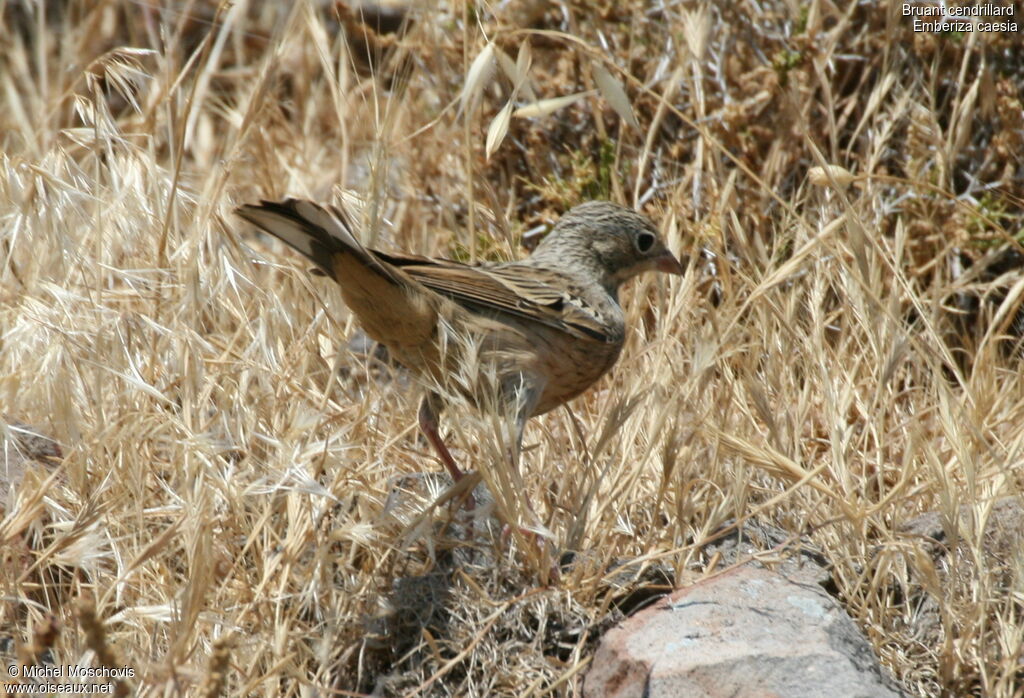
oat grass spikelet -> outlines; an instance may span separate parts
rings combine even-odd
[[[354,3],[107,3],[0,3],[0,447],[36,433],[53,449],[0,453],[0,657],[69,666],[121,662],[137,670],[129,689],[143,695],[298,695],[577,696],[598,636],[625,613],[659,593],[721,570],[705,542],[755,524],[782,528],[787,545],[756,553],[769,566],[799,543],[820,549],[836,596],[910,695],[1019,696],[1024,635],[1019,526],[997,526],[1024,494],[1021,268],[1024,45],[1018,33],[915,33],[895,3],[487,3],[409,3],[399,23],[378,22]],[[459,537],[443,503],[444,477],[426,484],[397,524],[387,517],[395,490],[423,479],[431,454],[412,424],[419,392],[407,372],[381,359],[358,334],[365,318],[340,285],[294,268],[296,256],[232,215],[235,204],[291,194],[350,209],[368,279],[398,279],[424,302],[423,316],[450,318],[449,351],[475,358],[426,382],[443,400],[452,461],[479,470],[505,517],[545,532],[546,542]],[[582,257],[540,237],[579,202],[613,200],[657,222],[658,241],[688,256],[686,275],[641,274],[612,292],[634,269],[588,276],[601,308],[505,277],[494,265],[525,259],[615,260],[616,243]],[[531,381],[511,381],[491,346],[454,329],[468,315],[510,328],[523,291],[541,295],[525,306],[616,364],[599,379],[589,372],[559,392]],[[485,311],[449,279],[483,274],[486,305],[515,299],[513,307]],[[629,329],[613,341],[593,310]],[[539,354],[521,345],[504,366]],[[358,216],[344,192],[365,193]],[[77,612],[83,598],[95,599],[92,617]],[[506,465],[522,433],[517,468]]]

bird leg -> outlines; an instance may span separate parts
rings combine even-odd
[[[455,482],[459,481],[465,474],[457,465],[439,433],[438,426],[437,412],[432,400],[433,395],[426,395],[421,402],[418,415],[419,424],[420,428]]]
[[[457,465],[439,432],[439,427],[437,415],[436,396],[432,394],[428,394],[422,399],[418,415],[419,425],[422,431],[456,484],[466,475]],[[468,512],[472,512],[476,506],[474,494],[471,489],[462,500]],[[470,532],[473,527],[470,523]]]

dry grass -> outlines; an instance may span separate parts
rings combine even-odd
[[[832,562],[836,591],[894,673],[917,694],[1022,695],[1024,560],[986,557],[981,530],[993,499],[1022,493],[1024,391],[1017,350],[1008,349],[1022,289],[1019,269],[988,272],[1003,249],[1019,249],[1023,192],[1020,35],[915,35],[895,3],[736,3],[701,11],[695,3],[514,3],[418,5],[406,35],[369,34],[343,6],[130,2],[13,2],[0,5],[0,159],[0,413],[58,439],[63,456],[27,472],[0,522],[0,639],[21,662],[92,663],[135,668],[120,690],[167,695],[327,695],[330,691],[433,695],[577,695],[591,644],[627,595],[666,576],[679,585],[709,569],[700,544],[729,522],[749,516],[807,536]],[[240,224],[230,213],[236,203],[291,194],[327,200],[357,190],[390,222],[372,231],[379,245],[475,259],[512,258],[540,224],[581,199],[609,196],[655,215],[673,248],[694,259],[685,279],[642,279],[624,297],[634,332],[617,370],[586,396],[528,426],[520,490],[496,463],[498,431],[486,415],[447,419],[461,461],[481,467],[507,515],[524,521],[529,498],[552,542],[461,545],[441,528],[448,509],[410,532],[382,514],[396,476],[439,468],[415,433],[415,389],[349,348],[355,328],[331,283],[307,275],[295,255]],[[945,576],[898,525],[928,509],[940,511],[966,552]],[[581,92],[587,94],[556,112],[493,124],[515,89],[519,106]],[[466,77],[490,39],[506,66]],[[918,616],[925,604],[937,613],[933,637],[923,640]],[[549,570],[562,550],[578,552],[557,580]]]

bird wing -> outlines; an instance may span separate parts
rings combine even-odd
[[[343,210],[302,200],[290,199],[280,202],[263,201],[257,205],[245,205],[236,210],[240,216],[282,240],[311,260],[319,270],[339,283],[347,305],[358,315],[371,336],[386,344],[425,341],[436,320],[437,306],[423,293],[424,287],[473,312],[503,314],[556,329],[575,337],[610,343],[618,341],[598,312],[576,292],[570,280],[554,271],[516,262],[492,267],[474,267],[453,261],[366,249],[352,234],[353,225]]]
[[[492,267],[475,267],[447,260],[372,251],[378,259],[399,268],[424,286],[452,300],[471,311],[504,314],[545,325],[577,337],[606,342],[617,341],[597,313],[580,295],[573,293],[568,279],[556,272],[526,264],[508,264]]]

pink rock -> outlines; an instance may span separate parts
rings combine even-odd
[[[748,565],[709,578],[681,590],[627,619],[604,636],[583,684],[586,698],[641,698],[746,696],[798,698],[804,696],[897,696],[901,695],[879,664],[865,638],[835,600],[816,585],[797,585],[779,574]]]

